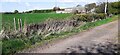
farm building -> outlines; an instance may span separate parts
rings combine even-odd
[[[71,13],[73,9],[71,8],[66,8],[63,10],[57,10],[56,13]]]
[[[77,13],[85,13],[86,12],[84,7],[80,6],[76,6],[78,7],[65,8],[63,9],[65,10],[57,10],[56,13],[71,13],[76,10],[79,12]]]

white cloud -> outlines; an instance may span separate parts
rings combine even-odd
[[[0,2],[83,2],[90,3],[95,2],[106,1],[104,0],[0,0]],[[112,1],[117,1],[119,0],[107,0],[111,2],[111,1],[114,2]]]
[[[32,8],[34,9],[40,9],[40,7],[39,6],[35,6],[35,7]]]
[[[0,2],[20,2],[22,0],[0,0]]]
[[[2,12],[2,4],[0,4],[0,12]]]
[[[56,0],[56,2],[74,2],[74,0]]]
[[[98,2],[106,2],[107,0],[98,0]],[[110,2],[114,2],[119,0],[108,0],[109,3]]]
[[[26,4],[25,2],[26,6],[30,6],[30,5],[27,1]]]
[[[97,0],[91,0],[93,1],[89,0],[57,0],[57,2],[87,2],[85,3],[97,2]]]
[[[55,1],[62,2],[85,2],[89,3],[94,2],[107,1],[107,0],[57,0]],[[110,2],[114,2],[119,0],[108,0]]]

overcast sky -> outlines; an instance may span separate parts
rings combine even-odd
[[[95,3],[104,1],[106,0],[0,0],[0,12],[13,12],[15,10],[21,11],[19,12],[26,11],[36,9],[51,9],[55,6],[59,6],[61,8],[73,7],[79,4],[80,5],[84,6],[86,4],[90,3],[94,3],[95,1]],[[110,2],[119,1],[117,0],[107,0]]]

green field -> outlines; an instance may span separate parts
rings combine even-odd
[[[13,28],[13,20],[14,16],[16,19],[21,18],[22,20],[23,23],[25,19],[27,23],[27,24],[34,23],[39,23],[46,20],[46,19],[50,18],[59,19],[63,19],[72,15],[73,14],[63,14],[49,13],[35,13],[33,14],[2,14],[2,19],[3,27],[7,28],[10,27],[8,28]]]

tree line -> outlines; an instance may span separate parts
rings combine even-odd
[[[86,4],[85,6],[86,12],[88,12],[92,9],[94,8],[95,9],[94,12],[97,13],[104,13],[105,11],[105,4],[107,4],[107,12],[108,16],[110,14],[116,14],[114,15],[119,14],[120,14],[120,9],[119,11],[120,7],[120,1],[118,2],[110,2],[104,3],[106,2],[100,2],[97,6],[96,3]]]
[[[48,13],[53,12],[53,9],[49,9],[45,10],[37,10],[27,11],[23,13]]]

